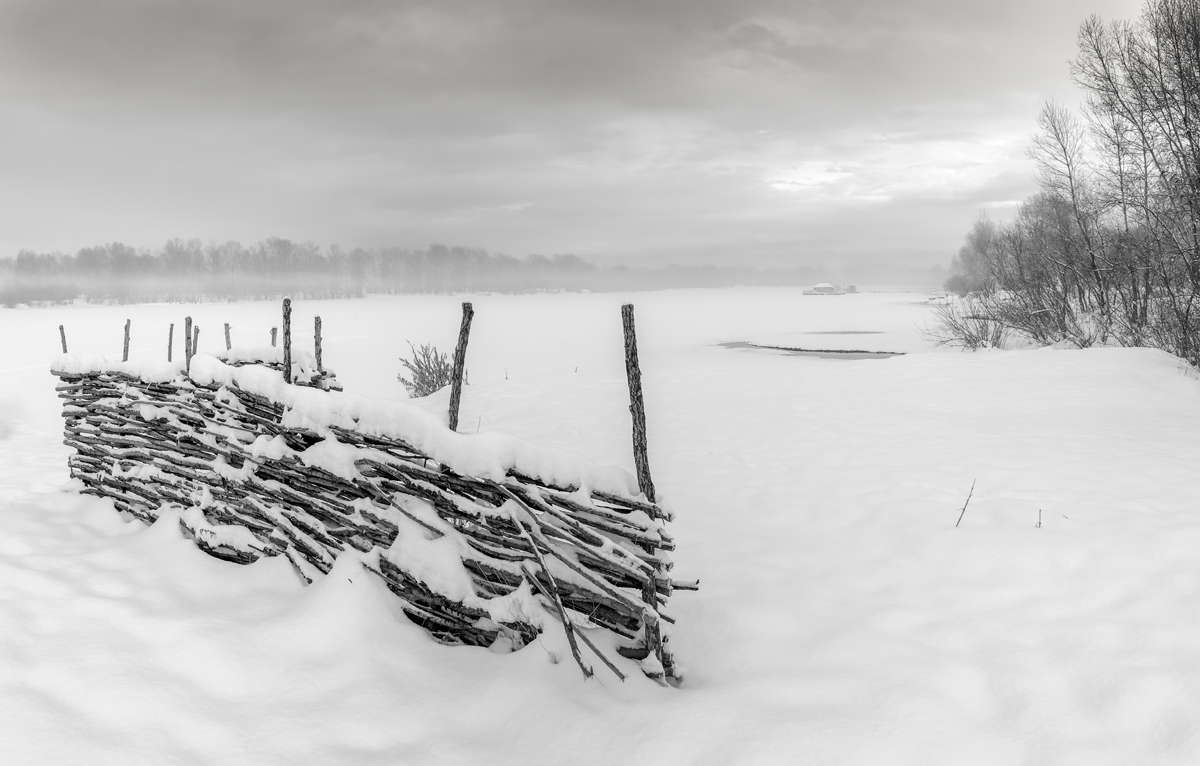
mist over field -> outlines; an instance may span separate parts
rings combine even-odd
[[[14,259],[0,259],[0,306],[81,299],[92,301],[131,302],[248,299],[289,295],[310,298],[356,297],[371,293],[411,293],[581,291],[618,291],[746,285],[809,285],[819,282],[930,287],[941,283],[945,274],[941,266],[917,267],[893,263],[816,263],[780,268],[703,264],[646,266],[598,262],[567,254],[518,258],[474,248],[433,245],[424,249],[323,247],[273,237],[248,247],[236,242],[203,245],[199,240],[171,240],[158,250],[137,249],[118,243],[81,249],[73,254],[21,251]]]

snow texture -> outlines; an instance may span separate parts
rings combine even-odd
[[[403,617],[392,594],[349,559],[307,589],[277,557],[240,568],[206,556],[182,535],[177,519],[131,525],[67,481],[58,404],[47,368],[64,323],[71,347],[119,356],[124,319],[133,316],[135,362],[164,358],[167,323],[190,314],[207,329],[229,320],[239,334],[267,336],[280,308],[273,303],[122,307],[78,306],[0,311],[7,351],[0,369],[0,400],[24,411],[0,447],[0,738],[6,762],[64,764],[530,764],[1188,764],[1200,761],[1200,520],[1195,467],[1200,464],[1200,378],[1163,353],[1141,349],[1035,350],[976,353],[926,351],[916,331],[929,315],[920,295],[868,294],[808,298],[788,288],[607,295],[469,296],[475,307],[461,430],[482,436],[500,432],[632,469],[618,306],[636,303],[653,478],[675,502],[678,570],[700,578],[704,589],[674,602],[674,648],[688,680],[680,690],[603,679],[581,684],[561,634],[548,629],[534,646],[510,655],[438,645]],[[395,375],[408,338],[451,348],[458,323],[460,297],[406,297],[295,305],[324,317],[326,358],[348,390],[405,401]],[[847,348],[911,352],[883,360],[839,361],[715,345],[784,337],[840,342]],[[445,392],[416,403],[442,418]],[[954,527],[973,481],[976,489],[959,528]]]

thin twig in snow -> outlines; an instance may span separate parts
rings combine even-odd
[[[972,495],[976,480],[973,480],[972,486],[967,499],[963,507],[957,522],[956,523],[955,528],[958,528],[964,515]]]

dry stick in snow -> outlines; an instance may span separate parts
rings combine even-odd
[[[227,351],[231,350],[230,323],[224,323],[224,330],[226,346]]]
[[[965,511],[973,493],[973,489],[977,480],[973,480],[973,482],[967,499],[963,507],[955,527],[958,528],[960,522],[965,514]]]
[[[167,355],[167,361],[170,362],[172,361],[173,349],[173,330],[174,326],[173,323],[170,323],[169,328],[168,342]]]
[[[532,548],[542,570],[550,581],[554,593],[547,593],[538,580],[522,565],[522,569],[535,588],[552,601],[563,623],[575,658],[586,678],[591,677],[593,671],[583,663],[574,639],[575,634],[584,641],[598,658],[623,682],[627,678],[569,618],[558,594],[558,587],[531,535],[513,514],[513,520]],[[537,534],[537,538],[553,554],[557,553],[547,538],[542,534],[535,514],[517,495],[507,488],[497,484],[496,488],[523,509],[530,520],[531,527]],[[569,565],[566,557],[559,558]]]
[[[314,323],[314,345],[317,370],[319,375],[323,373],[322,346],[322,320],[320,316],[316,316]]]
[[[453,431],[457,430],[465,357],[473,314],[473,307],[471,303],[465,301],[462,305],[463,314],[458,341],[456,348],[453,367],[451,396],[449,406],[449,428]]]
[[[277,345],[277,327],[271,327],[271,346],[274,347]]]
[[[567,615],[557,591],[557,587],[552,576],[543,565],[543,570],[552,583],[550,592],[539,582],[526,561],[522,563],[521,568],[525,577],[539,593],[549,600],[557,615],[562,622],[574,659],[584,675],[585,680],[594,676],[594,671],[583,660],[575,639],[576,633],[575,627]],[[524,530],[518,521],[518,527]],[[536,546],[534,546],[535,553],[537,553]]]
[[[587,635],[570,621],[561,610],[561,602],[546,591],[543,585],[523,566],[522,568],[530,582],[532,582],[537,591],[547,598],[558,611],[559,616],[569,625],[573,633],[578,636],[609,669],[623,682],[627,678],[598,648],[587,636]]]
[[[190,371],[190,361],[193,353],[192,332],[192,320],[190,316],[185,318],[184,328],[185,356],[185,369]]]
[[[562,621],[573,655],[586,680],[595,674],[582,658],[575,637],[574,625],[569,618],[558,594],[559,589],[555,580],[530,533],[520,521],[515,513],[511,513],[511,519],[532,550],[542,571],[550,582],[550,596]],[[515,494],[503,487],[497,485],[501,492],[516,503],[529,516],[532,524],[536,525],[536,517]],[[535,587],[540,591],[541,587],[533,573],[527,568],[527,562],[522,562],[522,571]]]
[[[630,411],[633,423],[633,449],[639,487],[651,503],[655,502],[655,491],[648,464],[645,413],[642,393],[640,367],[639,368],[633,304],[624,304],[622,308],[626,367],[630,400]]]
[[[124,329],[124,333],[123,354],[122,361],[127,363],[129,356],[130,333],[131,325],[131,320],[127,319]]]
[[[624,682],[627,678],[598,648],[587,636],[582,630],[575,628],[578,637],[584,641],[597,657],[618,677],[620,681]]]
[[[66,342],[65,331],[64,326],[60,324],[59,328],[62,350],[64,354],[68,353],[67,340]]]
[[[291,298],[283,298],[283,374],[285,383],[292,383],[291,345]]]
[[[512,518],[532,548],[542,570],[550,581],[550,587],[551,593],[547,594],[556,608],[565,630],[573,656],[584,676],[585,680],[594,676],[594,671],[583,660],[576,641],[574,626],[566,612],[558,593],[558,586],[543,559],[540,552],[525,528],[515,516]],[[530,580],[539,591],[543,590],[534,573],[530,571],[527,563],[523,563],[521,568],[526,577]]]
[[[193,356],[198,353],[198,342],[200,333],[200,329],[198,324],[193,327],[192,348],[192,354]]]

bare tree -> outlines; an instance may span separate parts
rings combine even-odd
[[[978,238],[974,227],[964,248],[987,263],[972,269],[989,274],[990,282],[971,285],[987,305],[988,316],[1041,343],[1066,338],[1080,345],[1104,341],[1158,346],[1200,365],[1200,0],[1147,0],[1137,21],[1107,23],[1094,16],[1081,24],[1072,75],[1087,99],[1081,118],[1053,102],[1043,107],[1028,155],[1035,161],[1040,192],[1023,203],[1014,222],[996,227],[989,248],[967,247]]]

